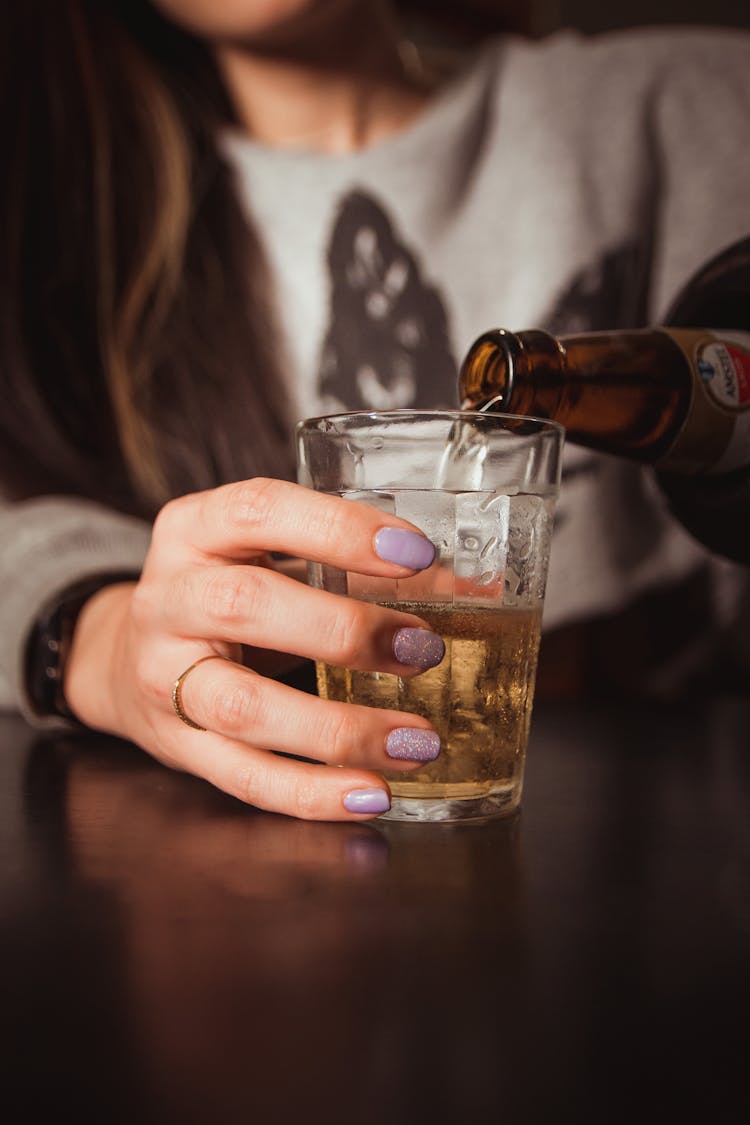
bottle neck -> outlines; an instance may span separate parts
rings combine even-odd
[[[548,410],[565,427],[570,440],[597,449],[649,462],[657,461],[670,447],[684,423],[692,393],[692,375],[684,354],[667,333],[656,328],[630,331],[588,333],[559,339],[555,363],[551,363],[548,352],[536,363],[529,362],[528,399],[533,409],[545,416]],[[518,398],[518,409],[525,409],[527,400]],[[531,360],[531,349],[527,347],[527,357]]]
[[[656,329],[590,333],[558,339],[543,331],[508,332],[500,329],[485,333],[471,349],[461,369],[460,387],[463,401],[476,409],[492,409],[514,414],[546,418],[562,423],[571,442],[645,461],[655,461],[669,448],[684,422],[692,392],[692,374],[684,354],[666,332]]]
[[[463,362],[459,378],[459,395],[464,408],[485,411],[501,411],[526,415],[535,413],[536,396],[532,392],[538,375],[545,369],[545,387],[554,387],[556,393],[550,396],[558,400],[564,368],[564,354],[558,341],[548,333],[537,330],[513,333],[503,329],[493,329],[480,336],[475,342]],[[556,402],[549,401],[544,404],[550,412],[540,415],[547,418],[556,418],[555,410]]]

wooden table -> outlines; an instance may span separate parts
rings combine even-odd
[[[512,820],[463,826],[309,824],[255,811],[191,778],[168,771],[125,744],[91,734],[41,741],[17,718],[0,719],[0,927],[2,938],[2,1110],[5,1122],[189,1123],[444,1122],[747,1122],[750,1117],[750,701],[732,700],[686,708],[537,705],[522,814]]]

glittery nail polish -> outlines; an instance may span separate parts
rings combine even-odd
[[[400,528],[383,527],[374,536],[374,551],[382,560],[415,570],[422,570],[428,568],[434,560],[436,551],[432,542],[421,534]]]
[[[412,666],[418,667],[424,670],[437,666],[442,660],[445,654],[445,645],[443,639],[437,634],[429,630],[417,628],[401,628],[395,635],[393,641],[393,653],[399,663]]]
[[[345,794],[343,800],[344,806],[349,812],[363,814],[382,814],[390,809],[390,799],[388,793],[383,789],[377,788],[352,790]]]
[[[404,727],[395,729],[389,733],[386,742],[386,754],[393,759],[427,762],[434,761],[439,755],[441,746],[439,737],[435,732],[421,729]]]

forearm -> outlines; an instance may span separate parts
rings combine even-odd
[[[45,608],[83,578],[126,572],[137,574],[141,569],[150,541],[150,527],[147,523],[127,517],[86,501],[59,497],[44,497],[23,503],[13,504],[0,500],[0,709],[20,709],[33,724],[40,726],[59,725],[61,720],[40,715],[30,699],[26,677],[26,649],[35,623]]]
[[[657,479],[668,500],[671,511],[692,535],[712,551],[740,563],[750,564],[750,465],[738,472],[719,476],[707,474],[697,477],[691,477],[675,474],[658,474]]]

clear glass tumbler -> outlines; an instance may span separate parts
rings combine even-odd
[[[365,502],[414,523],[434,544],[438,552],[431,568],[405,579],[376,578],[310,563],[309,578],[314,587],[416,613],[445,640],[446,654],[440,665],[411,679],[318,664],[318,692],[325,698],[403,710],[428,717],[441,737],[440,758],[409,774],[386,774],[393,795],[389,819],[422,821],[478,819],[510,814],[519,806],[532,705],[554,508],[559,488],[563,430],[555,423],[492,413],[392,411],[343,414],[306,420],[297,427],[299,483],[329,494]]]

